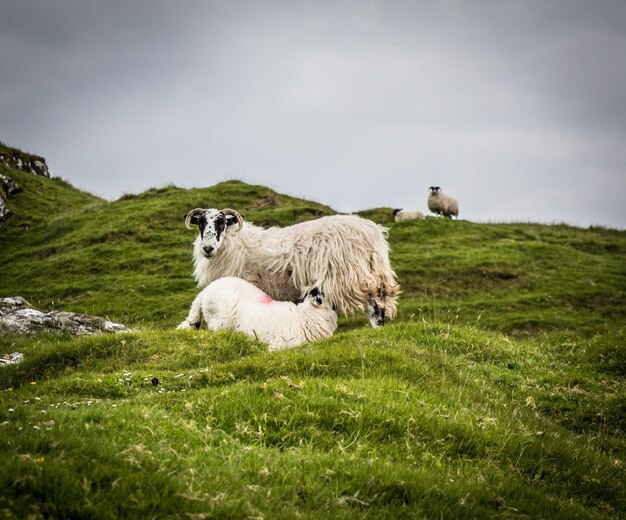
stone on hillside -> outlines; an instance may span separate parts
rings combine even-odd
[[[0,354],[0,366],[4,365],[17,364],[23,361],[24,357],[23,353],[15,352],[9,354]]]
[[[0,164],[3,164],[11,168],[15,169],[43,177],[50,178],[50,175],[48,167],[44,158],[40,157],[25,157],[18,153],[0,153]]]
[[[14,180],[10,177],[6,175],[0,174],[0,222],[7,219],[8,217],[12,215],[12,212],[6,207],[5,198],[14,194],[22,190],[21,189]]]
[[[12,213],[6,206],[4,200],[0,193],[0,222],[4,221],[5,220],[10,217]]]
[[[126,326],[99,317],[63,311],[42,311],[31,306],[24,298],[18,296],[0,299],[0,333],[19,335],[32,335],[44,332],[53,332],[58,331],[67,332],[73,335],[87,335],[102,333],[131,332]]]
[[[10,196],[22,190],[15,181],[10,177],[4,174],[0,174],[0,180],[1,190],[8,196]]]

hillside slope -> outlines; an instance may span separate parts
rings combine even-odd
[[[8,518],[312,518],[485,518],[618,519],[626,509],[626,349],[624,341],[626,270],[626,232],[526,224],[482,224],[436,219],[388,225],[393,264],[402,288],[397,322],[375,330],[365,326],[365,318],[342,319],[337,334],[327,340],[271,354],[263,344],[236,333],[174,330],[196,292],[191,274],[191,244],[196,234],[184,228],[182,215],[193,207],[234,207],[255,223],[283,225],[333,212],[329,207],[274,193],[267,188],[231,181],[201,190],[162,188],[108,202],[84,199],[85,204],[21,225],[0,227],[0,296],[20,294],[38,305],[105,315],[139,329],[131,334],[75,338],[57,334],[26,338],[0,336],[0,353],[23,352],[22,364],[0,367],[0,513]],[[40,195],[50,207],[67,207],[60,191],[44,189]],[[380,207],[363,214],[386,221],[390,211]]]
[[[0,228],[0,262],[3,266],[0,295],[20,295],[43,308],[62,307],[72,311],[106,315],[112,319],[134,325],[144,323],[171,328],[178,321],[196,291],[191,275],[191,244],[195,235],[184,228],[182,216],[193,207],[232,207],[245,214],[247,220],[263,225],[284,225],[334,212],[326,206],[282,195],[267,188],[231,180],[206,189],[185,190],[174,187],[150,190],[140,195],[129,195],[109,204],[54,181],[34,177],[20,180],[25,183],[24,193],[15,196],[16,216],[12,226]],[[583,229],[566,226],[527,224],[484,224],[430,218],[420,221],[389,224],[392,261],[402,288],[399,320],[449,315],[460,321],[520,335],[563,328],[585,334],[626,321],[626,232],[599,228]],[[385,208],[362,213],[373,218],[391,214]],[[361,325],[363,321],[358,317],[345,324]],[[28,219],[29,230],[22,229]]]
[[[207,189],[185,190],[174,187],[150,190],[142,194],[125,196],[117,201],[73,206],[71,211],[32,223],[27,231],[16,225],[6,229],[0,228],[0,258],[4,275],[0,283],[0,295],[22,295],[33,304],[44,308],[61,307],[67,310],[108,316],[136,325],[148,320],[152,325],[173,326],[188,306],[196,290],[191,275],[191,245],[196,235],[184,228],[183,215],[194,207],[235,207],[259,224],[281,224],[313,218],[317,214],[328,214],[333,212],[326,206],[278,194],[267,188],[231,181]],[[53,190],[41,193],[44,205],[63,205],[64,195]]]

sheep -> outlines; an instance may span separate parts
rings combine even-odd
[[[285,301],[276,301],[251,283],[237,277],[225,277],[213,281],[199,293],[192,303],[188,316],[177,328],[182,329],[200,328],[203,318],[209,330],[225,329],[242,332],[268,344],[270,351],[284,349],[332,336],[337,327],[337,315],[325,298],[323,291],[315,286],[304,293],[298,304]]]
[[[442,192],[440,187],[436,186],[430,186],[430,193],[428,197],[428,206],[429,210],[436,214],[451,218],[454,216],[458,218],[459,209],[458,208],[458,202],[456,198],[446,195]]]
[[[395,221],[398,222],[412,220],[424,219],[425,217],[423,213],[419,211],[405,211],[401,208],[393,209],[392,215]]]
[[[214,280],[226,276],[236,276],[251,282],[276,300],[294,302],[307,287],[323,287],[332,307],[346,314],[360,310],[365,311],[372,327],[384,326],[385,316],[394,319],[396,312],[396,301],[399,291],[389,260],[389,248],[386,238],[387,229],[361,217],[352,215],[333,215],[284,227],[262,228],[244,220],[237,211],[227,208],[222,210],[195,208],[185,215],[185,225],[190,230],[192,224],[198,226],[199,233],[193,245],[194,275],[199,287],[204,287]]]

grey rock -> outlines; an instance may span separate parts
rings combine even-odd
[[[23,361],[24,357],[23,353],[15,352],[9,354],[0,354],[0,366],[4,365],[17,364]]]
[[[17,183],[10,177],[4,174],[0,174],[0,181],[1,189],[6,196],[10,196],[22,190]]]
[[[21,189],[14,180],[10,177],[6,175],[0,174],[0,222],[4,221],[12,215],[12,213],[6,206],[5,199],[10,196],[22,190]]]
[[[90,315],[63,311],[43,311],[35,308],[20,296],[0,299],[0,333],[16,335],[33,335],[43,332],[49,332],[60,331],[69,333],[73,335],[89,335],[99,333],[131,332],[128,328],[121,324],[112,322],[104,318]]]
[[[38,157],[25,158],[17,154],[1,153],[0,156],[0,163],[12,168],[39,176],[50,178],[49,170],[44,158]]]
[[[7,208],[4,200],[1,194],[0,195],[0,222],[4,221],[12,215],[12,212]]]

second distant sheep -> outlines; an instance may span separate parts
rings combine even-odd
[[[423,213],[419,211],[406,211],[400,208],[401,209],[394,209],[392,214],[395,222],[399,222],[403,221],[412,220],[424,219],[425,217]]]
[[[459,207],[457,199],[447,195],[442,192],[440,187],[436,186],[431,186],[428,198],[428,207],[430,211],[438,215],[441,215],[450,218],[453,216],[458,218],[459,211]]]

